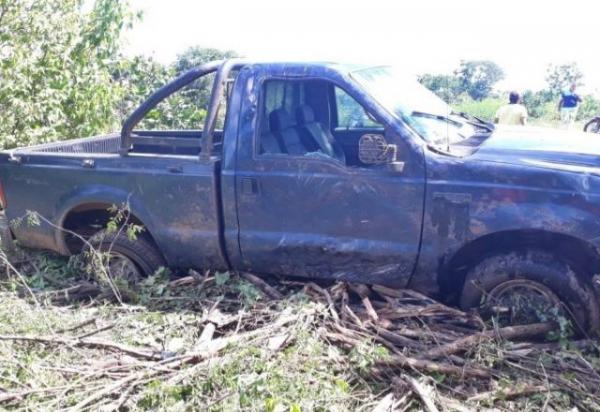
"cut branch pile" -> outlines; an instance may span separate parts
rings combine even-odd
[[[451,308],[414,291],[340,282],[327,286],[314,283],[282,280],[269,282],[250,274],[240,274],[241,278],[262,292],[263,299],[249,308],[223,295],[202,308],[203,315],[197,339],[193,345],[175,354],[156,347],[130,345],[95,337],[113,328],[113,323],[101,326],[90,320],[47,335],[0,335],[0,344],[11,341],[16,345],[42,345],[49,348],[64,347],[74,350],[95,350],[118,361],[94,368],[71,366],[70,372],[76,377],[66,386],[4,390],[0,387],[0,406],[16,407],[31,395],[44,402],[46,407],[65,407],[58,398],[77,393],[77,400],[68,410],[75,411],[94,409],[119,410],[145,385],[156,380],[175,384],[232,357],[232,348],[253,346],[262,348],[266,356],[272,356],[293,342],[300,330],[312,330],[324,340],[350,354],[364,346],[381,345],[388,353],[373,358],[361,377],[388,388],[372,410],[404,410],[416,401],[426,410],[465,410],[534,394],[560,393],[570,398],[573,404],[585,410],[600,409],[600,374],[597,366],[578,355],[552,356],[561,346],[557,343],[542,343],[540,339],[558,327],[552,322],[497,328],[483,322],[479,316]],[[170,288],[210,288],[212,277],[195,275],[170,282]],[[88,299],[99,292],[89,285],[83,284],[70,290]],[[575,343],[583,350],[598,352],[597,342],[586,340]],[[301,293],[314,303],[301,306],[292,297]],[[67,299],[64,293],[50,296],[60,302]],[[93,332],[81,333],[80,329],[94,326]]]
[[[541,343],[548,333],[557,331],[558,326],[554,321],[496,328],[483,322],[479,316],[454,309],[412,290],[392,289],[378,285],[373,286],[339,283],[327,290],[309,282],[304,288],[305,292],[328,306],[331,316],[326,336],[338,345],[351,350],[369,339],[382,345],[390,351],[390,356],[375,361],[371,370],[373,376],[397,387],[398,382],[404,382],[403,389],[408,388],[421,402],[425,410],[435,410],[431,399],[424,397],[422,387],[415,378],[407,377],[406,373],[434,376],[440,374],[451,378],[458,386],[446,386],[444,390],[453,396],[439,403],[447,405],[444,409],[461,410],[462,406],[455,405],[455,398],[486,403],[555,391],[571,397],[576,405],[583,409],[600,410],[600,369],[580,356],[572,356],[568,360],[552,354],[562,349],[560,343]],[[598,341],[588,340],[568,342],[572,347],[587,348],[599,355],[600,347]],[[357,302],[350,305],[353,297]]]

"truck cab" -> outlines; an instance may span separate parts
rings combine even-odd
[[[234,265],[246,270],[304,276],[323,276],[406,286],[416,264],[420,242],[425,186],[425,168],[422,148],[412,142],[410,131],[392,119],[362,88],[339,68],[325,65],[270,64],[246,67],[238,74],[233,95],[242,97],[232,117],[227,118],[224,137],[225,145],[222,177],[224,186],[236,188],[237,213],[225,217],[225,222],[236,228],[239,252],[231,255]],[[380,151],[390,151],[380,161],[365,158],[359,142],[366,137],[381,144]],[[236,150],[227,150],[228,144],[236,144]]]

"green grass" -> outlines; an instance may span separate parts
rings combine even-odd
[[[341,350],[324,339],[318,321],[319,313],[326,312],[324,307],[306,299],[301,293],[293,294],[283,302],[272,304],[266,302],[252,285],[236,277],[231,277],[217,285],[214,276],[204,286],[184,287],[177,290],[169,289],[167,279],[162,276],[153,277],[136,290],[136,301],[121,306],[109,300],[86,300],[72,304],[56,304],[42,298],[43,293],[63,288],[69,281],[65,276],[67,261],[38,253],[27,267],[32,268],[44,261],[44,269],[26,277],[29,287],[38,295],[37,304],[23,288],[20,278],[4,278],[0,283],[0,335],[24,335],[54,337],[71,337],[109,325],[115,325],[92,338],[143,348],[152,348],[176,356],[193,349],[202,331],[208,311],[216,305],[226,315],[240,316],[241,321],[217,329],[216,336],[232,333],[232,329],[238,328],[240,333],[260,326],[286,311],[303,315],[284,332],[291,335],[288,344],[276,351],[265,348],[265,341],[259,339],[231,345],[219,353],[210,364],[186,366],[174,376],[182,378],[177,383],[160,377],[143,382],[127,400],[127,410],[209,410],[214,411],[245,410],[256,411],[303,410],[353,410],[373,402],[379,389],[363,381],[359,373],[359,363],[368,363],[367,359],[377,347],[367,342],[363,351],[355,353],[355,362],[348,362]],[[34,392],[20,400],[0,405],[9,409],[50,410],[72,407],[86,397],[118,379],[120,375],[98,376],[98,371],[119,363],[136,365],[140,360],[102,349],[76,348],[66,346],[0,340],[0,400],[3,392]],[[60,331],[94,318],[94,323],[71,332]],[[116,400],[117,395],[98,405],[111,406]]]

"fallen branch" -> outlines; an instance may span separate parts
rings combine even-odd
[[[379,374],[386,369],[413,369],[433,373],[440,373],[460,377],[468,377],[489,379],[492,375],[488,370],[470,367],[459,367],[445,363],[440,363],[428,360],[411,358],[401,354],[397,353],[388,359],[375,362],[374,372]]]
[[[241,277],[254,285],[260,289],[266,295],[272,299],[279,300],[283,298],[282,294],[263,280],[256,276],[248,273],[241,273]]]
[[[389,412],[393,410],[393,406],[395,402],[394,398],[394,394],[390,392],[378,402],[372,410],[371,412]]]
[[[38,296],[43,299],[48,299],[55,304],[63,304],[86,299],[96,298],[101,294],[102,290],[100,286],[96,284],[88,282],[82,282],[64,289],[38,294]]]
[[[91,324],[95,324],[96,322],[96,318],[90,318],[71,327],[63,329],[56,331],[56,333],[60,333],[71,332],[89,325]]]
[[[435,403],[430,394],[431,390],[429,390],[425,385],[418,382],[415,378],[405,375],[403,375],[401,379],[409,385],[414,393],[419,397],[423,404],[425,410],[429,412],[439,412],[438,408],[435,405]],[[401,378],[396,378],[393,380],[397,382]]]
[[[324,296],[328,304],[328,308],[332,317],[333,317],[336,322],[340,319],[335,307],[335,305],[332,299],[330,294],[324,289],[319,286],[313,282],[309,282],[306,286],[310,288],[311,288],[319,293]]]
[[[389,288],[382,285],[378,285],[376,284],[371,286],[371,289],[383,296],[386,296],[394,298],[401,298],[403,295],[401,290]]]
[[[435,359],[457,353],[468,349],[485,341],[498,337],[504,339],[509,339],[533,337],[548,333],[556,328],[555,322],[546,322],[527,325],[513,326],[506,327],[499,329],[486,331],[465,337],[432,349],[421,356],[426,359]]]
[[[0,335],[0,341],[25,341],[37,343],[47,344],[62,345],[74,347],[86,347],[96,349],[104,349],[121,352],[134,357],[149,360],[159,360],[163,358],[157,353],[144,352],[129,346],[111,342],[99,340],[79,340],[70,338],[50,337],[43,337],[24,335],[20,336],[14,335]]]
[[[198,344],[203,344],[212,340],[216,328],[215,324],[211,323],[207,323],[203,329],[200,336],[198,340]]]
[[[396,345],[400,347],[412,347],[410,348],[422,347],[422,344],[414,340],[407,338],[396,333],[392,332],[380,327],[375,327],[376,332],[384,338],[388,340]]]
[[[494,391],[484,392],[467,399],[472,402],[477,401],[492,400],[501,399],[513,399],[518,397],[541,393],[545,393],[557,390],[556,387],[545,385],[520,385],[517,386],[505,388]]]
[[[80,340],[97,334],[115,327],[115,323],[112,323],[107,325],[100,328],[98,328],[93,331],[79,335],[74,339],[76,339]]]
[[[369,298],[370,297],[363,297],[362,299],[362,303],[365,308],[367,313],[369,317],[373,322],[374,323],[378,323],[379,319],[379,317],[377,313],[373,307]]]

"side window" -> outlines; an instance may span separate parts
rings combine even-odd
[[[349,130],[354,129],[382,129],[383,126],[368,116],[364,108],[355,100],[343,90],[338,87],[335,87],[335,94],[337,113],[337,123],[336,128]]]
[[[383,126],[370,118],[360,104],[346,93],[328,81],[320,80],[300,80],[296,79],[282,80],[267,80],[263,85],[260,102],[259,123],[257,134],[257,155],[287,155],[309,159],[321,159],[338,162],[350,167],[368,167],[358,159],[359,139],[366,133],[382,133]]]

